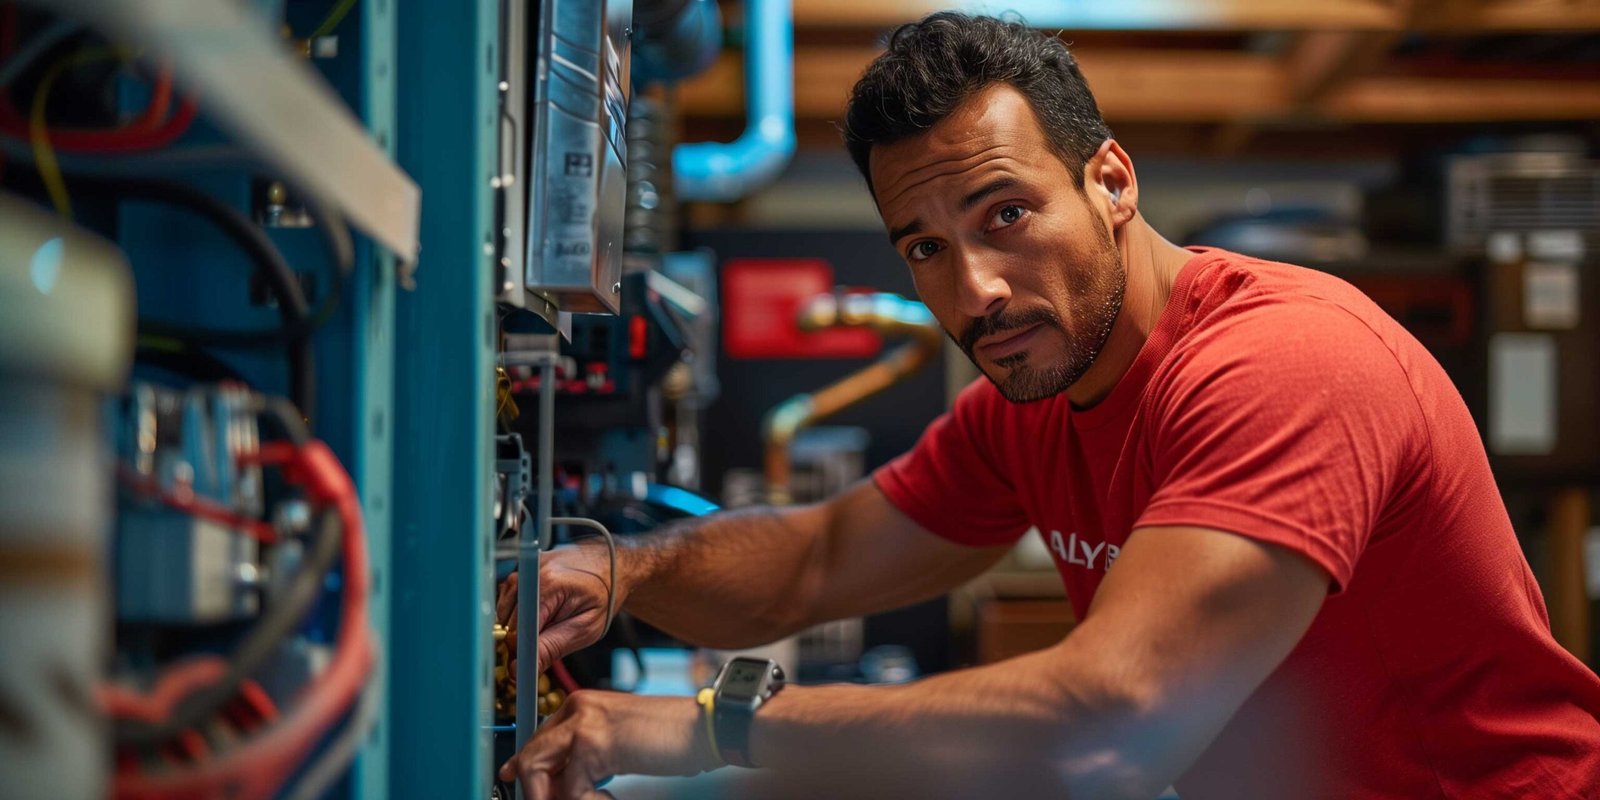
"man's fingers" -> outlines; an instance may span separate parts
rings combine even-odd
[[[560,793],[558,797],[583,800],[606,795],[598,794],[596,784],[605,776],[597,774],[597,770],[588,757],[577,756],[570,761],[566,768],[555,776]]]
[[[512,572],[500,585],[497,600],[497,617],[504,621],[515,610],[516,604],[518,581],[518,573]]]
[[[537,645],[538,665],[538,672],[543,673],[554,662],[591,642],[582,641],[583,631],[579,623],[569,619],[557,623],[548,629],[541,631]]]
[[[574,733],[573,726],[563,724],[562,715],[558,713],[545,723],[523,749],[502,767],[499,774],[502,780],[518,780],[523,786],[525,795],[534,798],[550,797],[552,775],[566,767],[571,757],[571,747]]]

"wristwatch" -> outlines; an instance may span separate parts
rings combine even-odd
[[[715,745],[724,761],[735,766],[752,767],[749,751],[749,731],[755,710],[785,686],[785,674],[777,661],[738,656],[724,664],[712,687],[714,702],[712,713],[712,726]]]

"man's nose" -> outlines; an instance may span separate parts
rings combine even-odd
[[[1003,309],[1011,298],[1011,289],[1003,274],[1001,261],[990,254],[964,252],[959,254],[957,298],[959,311],[972,318],[987,317]]]

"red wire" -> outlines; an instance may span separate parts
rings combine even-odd
[[[97,153],[119,153],[158,149],[174,142],[188,130],[197,115],[198,107],[192,98],[185,97],[171,117],[158,127],[150,129],[138,129],[136,123],[108,130],[82,129],[46,129],[51,148],[64,152]],[[30,135],[28,123],[0,98],[0,133],[16,138],[26,138]]]
[[[367,620],[369,583],[367,550],[358,499],[351,479],[325,444],[313,441],[297,451],[292,445],[268,444],[254,460],[264,464],[281,464],[289,481],[301,483],[316,502],[333,505],[343,523],[343,556],[345,577],[338,634],[332,663],[305,688],[299,702],[279,721],[238,748],[192,768],[153,774],[124,774],[116,777],[111,795],[119,800],[182,800],[227,796],[231,798],[269,798],[282,784],[323,734],[340,718],[359,693],[375,656]]]
[[[277,541],[278,533],[270,523],[242,516],[219,504],[191,493],[186,496],[178,495],[168,491],[155,481],[138,475],[125,467],[119,467],[118,472],[119,479],[140,493],[157,498],[164,504],[186,513],[236,530],[269,545]]]
[[[569,695],[576,692],[581,688],[572,676],[566,667],[563,661],[557,659],[552,665],[551,670],[555,677],[557,682]]]
[[[152,88],[151,98],[142,114],[128,126],[137,129],[151,129],[160,127],[170,111],[173,95],[173,81],[172,70],[163,65]]]
[[[140,116],[128,124],[107,130],[66,128],[47,130],[47,137],[53,149],[66,152],[117,153],[158,149],[173,143],[189,129],[197,115],[198,106],[192,98],[184,98],[170,117],[174,88],[171,68],[163,66],[152,87],[151,99]],[[6,94],[0,92],[0,132],[12,137],[25,139],[31,136],[30,122],[15,110]]]
[[[157,724],[169,717],[173,706],[183,698],[202,687],[213,684],[227,672],[227,662],[218,656],[203,656],[186,660],[164,670],[151,692],[142,694],[135,690],[114,684],[101,685],[97,691],[99,703],[111,717],[128,718]]]
[[[257,682],[247,680],[240,687],[241,700],[257,718],[260,722],[272,722],[278,718],[279,712],[275,704],[263,688]]]

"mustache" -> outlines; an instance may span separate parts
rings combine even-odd
[[[1012,312],[1000,311],[985,317],[975,318],[962,333],[958,340],[958,344],[970,357],[974,352],[977,342],[987,336],[1025,328],[1038,324],[1044,324],[1060,329],[1061,325],[1059,318],[1050,308],[1034,308]]]

